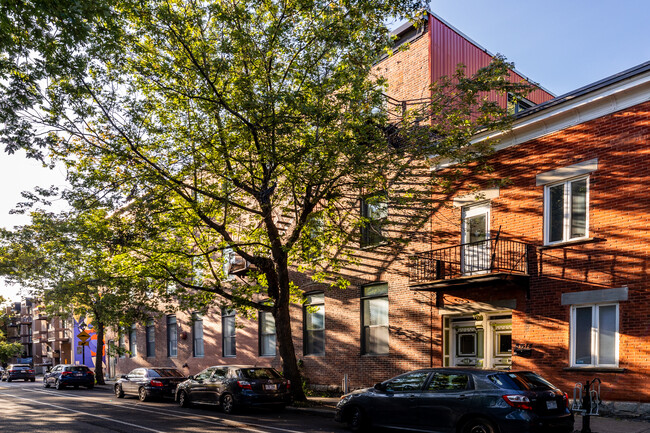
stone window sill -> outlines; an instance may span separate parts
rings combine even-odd
[[[590,237],[591,238],[586,238],[575,240],[565,242],[555,243],[550,245],[546,245],[538,247],[539,250],[544,250],[567,247],[585,244],[591,243],[602,242],[606,240],[604,238],[600,238]]]
[[[567,367],[563,369],[564,371],[577,372],[605,373],[621,373],[626,372],[626,368],[608,367],[599,367],[595,366],[593,367]]]

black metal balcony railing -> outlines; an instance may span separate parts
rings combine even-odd
[[[528,244],[521,242],[496,238],[439,249],[417,254],[410,258],[410,284],[414,285],[491,273],[508,273],[527,274]]]

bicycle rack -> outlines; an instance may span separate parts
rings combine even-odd
[[[571,409],[574,412],[580,413],[583,417],[583,424],[581,433],[592,433],[590,426],[590,416],[599,416],[599,409],[602,402],[601,397],[601,381],[599,378],[595,378],[590,381],[586,381],[584,385],[579,382],[575,384],[573,392],[573,399]]]

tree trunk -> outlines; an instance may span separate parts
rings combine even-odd
[[[98,321],[97,326],[97,347],[95,361],[95,374],[96,380],[98,385],[105,385],[103,370],[103,363],[104,341],[104,324]]]
[[[283,376],[291,381],[291,389],[294,401],[305,401],[306,399],[302,386],[302,378],[298,366],[292,337],[289,304],[288,302],[280,302],[274,310],[274,315],[279,352],[282,359],[283,371]]]

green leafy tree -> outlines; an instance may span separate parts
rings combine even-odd
[[[68,317],[78,315],[91,317],[97,333],[97,352],[95,360],[95,371],[98,384],[104,384],[102,360],[104,335],[107,326],[118,327],[135,322],[156,311],[157,307],[146,294],[146,281],[135,278],[130,278],[129,274],[116,270],[116,253],[115,244],[119,242],[119,233],[106,213],[100,210],[93,209],[89,211],[70,211],[59,214],[37,211],[32,213],[32,223],[10,231],[4,230],[0,233],[2,241],[0,251],[3,261],[11,264],[10,271],[3,274],[7,280],[32,290],[35,297],[41,300],[45,311],[52,316]]]
[[[4,297],[0,296],[0,364],[5,364],[13,357],[19,355],[22,349],[22,345],[19,343],[9,343],[6,338],[8,325],[12,316],[5,307],[7,301]]]
[[[13,109],[4,119],[3,139],[10,151],[23,147],[39,157],[38,149],[46,149],[67,165],[76,198],[85,206],[120,209],[125,231],[120,248],[120,270],[157,282],[159,293],[179,305],[214,302],[246,314],[269,310],[275,319],[278,346],[285,377],[301,383],[291,331],[290,304],[301,300],[293,272],[309,273],[315,280],[345,288],[349,282],[338,272],[355,261],[362,227],[375,225],[372,215],[359,216],[359,200],[383,190],[391,208],[399,208],[399,224],[417,227],[426,218],[430,187],[450,185],[450,179],[432,179],[425,161],[455,160],[458,175],[464,167],[474,166],[491,150],[486,143],[468,145],[478,130],[502,130],[509,125],[503,108],[484,97],[490,91],[523,93],[527,86],[505,80],[510,66],[501,57],[469,78],[461,68],[456,76],[437,84],[432,97],[414,111],[391,111],[383,78],[372,75],[372,67],[392,43],[385,19],[390,16],[415,17],[425,3],[417,0],[333,1],[310,0],[184,1],[177,0],[111,1],[109,7],[102,0],[66,11],[41,7],[49,2],[29,2],[30,10],[11,9],[1,25],[11,30],[18,47],[4,41],[2,102]],[[385,230],[382,234],[395,253],[406,240],[403,232]],[[245,278],[232,278],[227,268],[234,259],[250,264]],[[36,31],[22,34],[23,16],[29,16],[25,26]],[[301,387],[294,386],[295,399],[304,399]],[[72,30],[67,21],[80,25]]]

